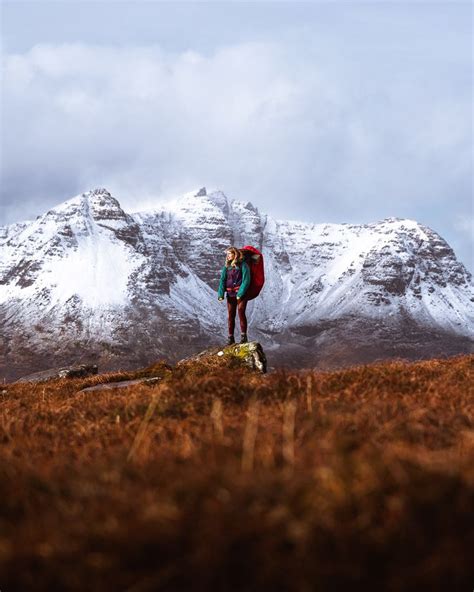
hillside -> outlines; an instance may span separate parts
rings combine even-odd
[[[277,371],[264,375],[226,367],[198,365],[172,368],[161,362],[141,371],[33,384],[6,385],[0,393],[0,581],[2,590],[73,591],[128,590],[138,592],[165,590],[369,590],[412,591],[471,590],[474,579],[472,552],[474,545],[474,454],[473,355],[413,363],[395,361],[331,372]],[[153,386],[135,385],[119,390],[78,392],[91,385],[152,375],[159,378]]]

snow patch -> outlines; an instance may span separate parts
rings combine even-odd
[[[79,296],[85,306],[92,308],[99,306],[124,306],[128,300],[128,281],[131,274],[140,262],[132,259],[130,255],[120,243],[110,241],[108,237],[97,234],[92,241],[86,238],[79,243],[79,248],[63,259],[51,262],[45,269],[55,281],[52,293],[52,301],[65,302],[74,295]]]

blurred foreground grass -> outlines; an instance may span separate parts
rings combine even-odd
[[[172,369],[159,363],[147,370],[31,385],[7,385],[0,393],[0,589],[4,592],[16,590],[119,591],[141,592],[159,590],[334,591],[359,589],[396,591],[427,590],[472,590],[474,583],[474,411],[473,383],[474,355],[415,363],[391,362],[327,373],[279,371],[264,376],[234,368],[197,366]],[[161,376],[163,380],[154,386],[135,385],[122,390],[79,393],[82,388],[110,380],[127,379],[139,376]]]

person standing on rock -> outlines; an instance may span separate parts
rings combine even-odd
[[[220,282],[218,292],[218,300],[223,301],[225,292],[227,296],[228,324],[228,345],[235,343],[234,335],[236,311],[238,311],[241,331],[241,338],[240,343],[247,343],[247,323],[246,312],[247,300],[245,295],[250,284],[250,270],[248,265],[244,260],[244,255],[240,250],[235,247],[229,247],[226,251],[226,261],[221,273]]]

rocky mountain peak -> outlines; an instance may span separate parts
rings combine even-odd
[[[257,214],[259,213],[258,208],[257,208],[249,201],[245,203],[245,208]]]
[[[105,189],[101,188],[97,188],[77,195],[51,208],[42,218],[46,218],[50,221],[55,219],[57,222],[70,220],[75,218],[80,219],[85,217],[100,218],[105,217],[122,218],[126,215],[121,208],[120,203]]]
[[[118,200],[112,196],[110,192],[103,188],[96,188],[86,193],[82,194],[84,210],[93,217],[96,221],[104,221],[119,220],[129,222],[128,216],[123,210]]]
[[[89,191],[89,193],[91,196],[102,195],[100,196],[112,197],[111,193],[106,189],[104,188],[96,188],[94,189]]]
[[[229,203],[226,195],[220,190],[212,191],[208,196],[210,202],[221,210],[226,218],[230,217],[229,216]]]

